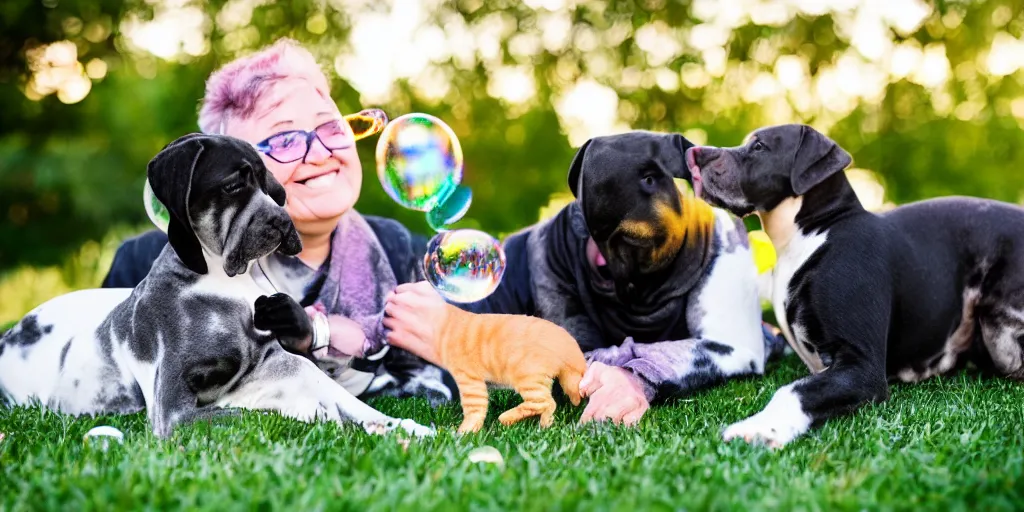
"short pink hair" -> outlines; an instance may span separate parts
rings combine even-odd
[[[280,80],[297,78],[307,80],[326,98],[330,98],[330,86],[325,74],[311,53],[291,38],[282,38],[270,46],[250,55],[236,59],[211,74],[206,83],[206,91],[199,110],[198,123],[201,131],[208,134],[221,134],[228,119],[246,119],[257,113],[259,99]]]

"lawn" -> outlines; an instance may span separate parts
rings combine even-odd
[[[779,451],[720,441],[721,428],[762,408],[778,387],[805,373],[794,355],[772,366],[766,378],[739,381],[652,409],[637,428],[593,425],[581,428],[575,423],[583,409],[561,408],[554,428],[540,432],[534,420],[506,429],[495,421],[498,413],[520,401],[513,393],[495,393],[485,431],[460,438],[452,434],[462,415],[454,405],[432,410],[425,401],[384,399],[372,402],[387,413],[437,425],[442,432],[434,439],[411,441],[406,448],[397,436],[370,436],[355,428],[324,424],[307,425],[272,414],[245,413],[242,417],[192,425],[165,442],[155,439],[148,429],[144,415],[74,419],[32,408],[0,410],[0,510],[43,509],[80,510],[144,509],[287,510],[732,510],[974,510],[1012,510],[1024,504],[1024,385],[966,375],[932,380],[915,386],[896,385],[891,400],[830,423]],[[123,429],[126,442],[104,451],[83,444],[82,435],[92,427],[103,423]],[[488,444],[504,454],[505,466],[467,461],[468,452]]]

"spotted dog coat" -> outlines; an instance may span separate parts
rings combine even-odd
[[[726,428],[724,437],[783,446],[828,419],[853,411],[865,404],[888,399],[888,380],[915,382],[973,364],[984,371],[1015,379],[1024,378],[1024,209],[1011,204],[969,197],[946,197],[908,204],[878,215],[864,210],[843,171],[853,160],[838,144],[806,125],[780,125],[757,130],[742,146],[729,148],[697,147],[687,151],[687,160],[703,197],[740,215],[757,212],[777,249],[778,259],[768,291],[785,337],[813,374],[780,388],[762,412]]]
[[[0,393],[15,404],[40,403],[51,409],[71,414],[131,413],[145,409],[156,436],[169,437],[176,426],[198,419],[215,416],[235,408],[274,410],[300,420],[328,419],[338,422],[355,422],[378,432],[401,428],[419,436],[434,432],[409,420],[393,419],[367,406],[329,378],[312,361],[283,348],[297,340],[256,328],[255,301],[265,293],[250,276],[252,262],[277,250],[293,256],[301,250],[300,240],[283,206],[286,195],[250,145],[231,137],[190,134],[170,143],[150,163],[147,176],[155,194],[170,212],[169,239],[147,276],[136,287],[76,291],[50,300],[32,311],[0,339]]]

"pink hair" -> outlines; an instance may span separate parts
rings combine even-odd
[[[330,98],[330,87],[327,78],[311,53],[291,38],[282,38],[270,46],[250,55],[236,59],[211,74],[206,83],[206,90],[199,112],[199,128],[204,133],[223,133],[224,126],[228,119],[248,119],[257,112],[259,100],[277,81],[297,78],[309,81],[326,98]]]

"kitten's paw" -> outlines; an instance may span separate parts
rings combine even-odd
[[[472,433],[478,432],[482,428],[484,423],[482,419],[465,419],[456,432],[459,434]]]
[[[554,417],[554,412],[542,414],[540,418],[539,424],[541,428],[548,428],[553,425]]]

